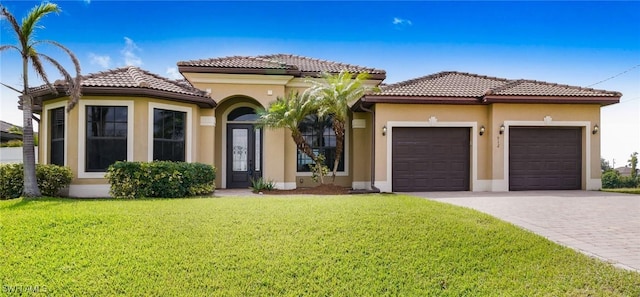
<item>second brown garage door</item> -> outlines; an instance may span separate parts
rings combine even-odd
[[[511,127],[509,131],[509,190],[568,190],[581,189],[582,155],[582,143],[581,128],[577,127]]]
[[[431,191],[469,191],[470,161],[470,128],[428,128],[406,127],[394,127],[392,131],[392,190],[400,192]]]

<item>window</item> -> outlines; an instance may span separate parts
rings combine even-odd
[[[64,166],[64,146],[65,118],[65,114],[64,107],[60,107],[58,108],[52,109],[49,111],[49,115],[50,123],[49,121],[50,149],[50,164]]]
[[[117,161],[123,160],[127,160],[127,150],[128,144],[127,139],[128,135],[128,110],[127,106],[86,106],[86,139],[85,172],[102,172],[106,171],[107,167]]]
[[[185,128],[186,112],[175,111],[155,108],[153,110],[153,160],[178,161],[185,161]]]
[[[335,133],[332,128],[332,116],[327,116],[320,118],[316,115],[308,115],[305,119],[299,126],[301,133],[316,155],[322,153],[325,157],[325,164],[331,170],[335,161],[336,147],[336,138]],[[310,172],[309,164],[314,164],[310,157],[298,150],[297,153],[297,172]],[[343,150],[337,171],[344,171],[344,154],[345,148]]]

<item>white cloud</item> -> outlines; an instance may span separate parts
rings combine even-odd
[[[397,28],[402,28],[413,25],[412,24],[412,21],[407,19],[397,18],[399,17],[394,17],[392,24],[393,23],[396,27]]]
[[[137,46],[133,40],[127,37],[124,37],[125,41],[125,45],[121,52],[123,56],[125,65],[128,66],[141,66],[143,63],[141,58],[136,54],[142,50]]]
[[[110,56],[106,55],[97,55],[93,53],[89,54],[90,59],[90,63],[94,65],[98,65],[101,67],[106,69],[110,67],[111,63],[111,59]]]
[[[167,76],[172,79],[183,79],[183,77],[177,69],[176,67],[168,67],[166,71]]]

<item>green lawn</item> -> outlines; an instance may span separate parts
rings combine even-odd
[[[377,296],[381,295],[432,296],[640,296],[640,274],[617,269],[515,227],[474,211],[403,195],[367,195],[361,196],[221,198],[146,200],[81,200],[47,199],[39,201],[0,201],[0,283],[3,295],[18,290],[28,295],[36,291],[56,296],[94,296],[98,295],[147,296],[278,296],[282,295],[343,296]]]
[[[614,189],[602,189],[602,191],[609,192],[623,193],[634,194],[640,194],[640,188],[618,188]]]

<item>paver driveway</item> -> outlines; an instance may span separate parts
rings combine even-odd
[[[616,266],[640,272],[640,195],[636,195],[588,191],[526,191],[524,192],[483,193],[469,192],[444,192],[410,193],[418,196],[479,210],[543,236],[553,241],[606,261]]]

